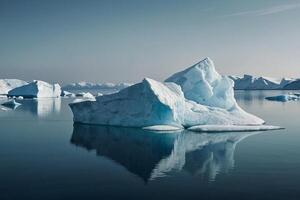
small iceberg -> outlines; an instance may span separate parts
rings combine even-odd
[[[8,92],[8,96],[11,97],[17,97],[21,96],[25,98],[53,98],[60,97],[61,93],[61,88],[59,84],[50,84],[46,82],[38,80],[36,80],[32,82],[27,84],[13,89]]]
[[[11,99],[13,100],[10,100],[6,102],[1,104],[1,105],[11,109],[15,109],[22,104],[17,102],[16,103],[15,99]]]
[[[64,97],[74,97],[77,96],[73,93],[63,90],[62,89],[61,96]]]
[[[80,97],[84,98],[93,99],[96,97],[92,96],[94,95],[89,92],[80,92],[82,93],[78,93],[77,92],[76,97]]]
[[[300,93],[288,93],[290,94],[286,94],[275,96],[266,97],[265,99],[272,101],[281,101],[279,102],[293,101],[300,100]]]

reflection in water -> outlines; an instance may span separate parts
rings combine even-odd
[[[25,111],[26,112],[27,111],[34,115],[36,115],[40,117],[44,117],[54,113],[59,113],[61,109],[61,99],[59,98],[42,98],[38,99],[30,99],[22,100],[22,105],[19,110],[23,112]]]
[[[71,143],[85,148],[88,150],[96,150],[97,155],[106,157],[125,167],[129,171],[141,177],[145,182],[177,172],[184,171],[197,176],[202,176],[210,181],[215,179],[218,173],[225,173],[234,167],[234,152],[237,143],[253,133],[235,133],[201,134],[185,131],[174,133],[156,133],[138,129],[103,126],[95,126],[74,124],[73,134],[71,139]]]

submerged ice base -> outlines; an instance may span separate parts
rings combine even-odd
[[[156,81],[152,79],[146,78],[141,82],[126,88],[117,93],[106,95],[96,97],[95,101],[74,102],[70,104],[74,117],[74,122],[89,124],[109,125],[131,127],[145,127],[166,130],[166,128],[178,129],[187,128],[200,125],[217,125],[222,126],[226,125],[235,126],[261,125],[265,122],[260,118],[246,112],[239,107],[234,97],[234,93],[233,88],[234,84],[232,80],[225,76],[221,76],[215,69],[213,62],[208,57],[193,66],[168,78],[164,83]]]

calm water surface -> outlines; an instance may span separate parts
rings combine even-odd
[[[300,108],[300,102],[275,102],[264,100],[265,96],[284,93],[288,91],[236,91],[236,97],[241,107],[248,111],[261,117],[269,124],[282,126],[287,129],[266,132],[202,134],[185,131],[173,133],[155,133],[138,129],[80,125],[73,125],[71,111],[67,105],[74,99],[18,100],[22,105],[13,110],[1,106],[0,115],[0,200],[21,199],[36,199],[40,200],[55,199],[236,199],[240,200],[245,199],[300,199],[300,122],[299,118]]]

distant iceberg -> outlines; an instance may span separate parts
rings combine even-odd
[[[250,75],[244,75],[243,77],[235,76],[229,76],[234,82],[234,89],[239,90],[275,90],[284,89],[285,86],[294,81],[294,79],[289,78],[285,78],[279,79],[281,78],[261,77],[257,77]]]
[[[165,83],[159,82],[152,79],[146,78],[141,82],[126,88],[117,93],[96,97],[96,101],[88,101],[70,104],[74,117],[74,122],[89,124],[109,125],[131,127],[144,127],[165,125],[180,128],[188,128],[193,126],[202,125],[261,125],[265,122],[260,118],[246,112],[239,107],[234,97],[233,85],[233,81],[227,77],[219,75],[216,71],[213,63],[208,57],[193,66],[168,78]]]
[[[22,80],[16,79],[0,79],[0,95],[7,95],[9,91],[15,88],[28,84],[27,82]]]
[[[293,81],[284,86],[283,89],[288,90],[300,90],[300,79]]]
[[[288,93],[290,94],[286,94],[275,96],[266,97],[267,100],[274,101],[282,101],[280,102],[293,101],[300,100],[300,93]]]
[[[26,98],[35,98],[56,97],[60,97],[61,93],[61,88],[59,84],[50,84],[46,82],[38,80],[36,80],[32,82],[22,86],[16,88],[11,90],[8,92],[8,96],[14,96],[19,97],[17,96],[22,96]]]
[[[63,86],[63,90],[84,90],[99,89],[97,90],[106,89],[115,90],[119,90],[123,89],[132,85],[131,83],[120,83],[116,84],[112,83],[92,83],[83,81],[78,83],[73,83]]]

